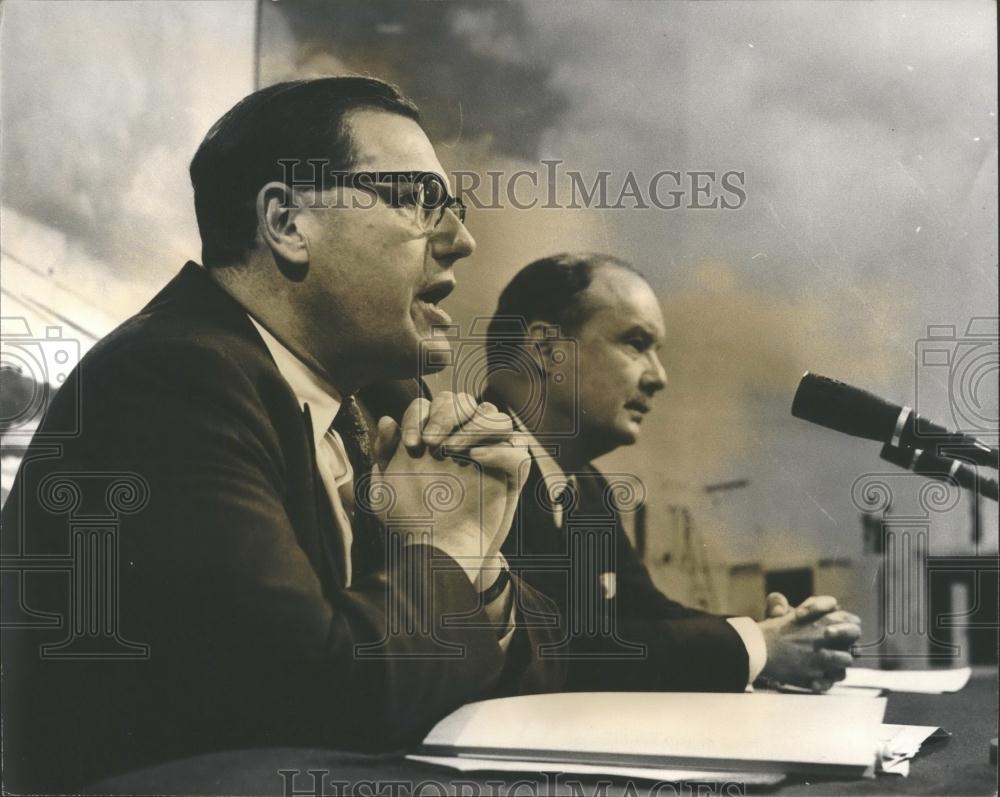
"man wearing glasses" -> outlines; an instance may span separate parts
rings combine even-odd
[[[70,525],[46,491],[57,474],[65,475],[85,511],[108,499],[108,477],[130,481],[139,499],[115,520],[116,594],[97,642],[112,642],[88,658],[55,659],[43,653],[65,638],[68,626],[9,634],[5,640],[5,752],[9,787],[63,791],[111,774],[211,751],[269,747],[392,749],[419,739],[434,721],[465,702],[501,694],[560,688],[560,665],[533,657],[544,632],[520,627],[517,608],[551,615],[554,605],[508,573],[500,553],[521,487],[510,419],[491,406],[448,394],[430,401],[416,380],[422,351],[448,350],[448,341],[431,330],[450,318],[439,305],[455,286],[455,264],[476,247],[413,105],[390,86],[369,78],[343,77],[281,84],[258,91],[234,106],[207,134],[190,166],[204,265],[189,263],[145,308],[99,343],[70,376],[45,415],[39,434],[63,428],[80,397],[80,433],[47,458],[41,447],[27,454],[4,511],[4,534],[19,535],[32,555],[66,555]],[[23,606],[59,618],[73,607],[68,578],[29,576],[23,583]],[[309,169],[309,186],[293,170]]]

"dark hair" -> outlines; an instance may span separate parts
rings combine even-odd
[[[309,171],[308,159],[324,160],[330,169],[349,170],[355,161],[354,143],[344,122],[347,113],[363,109],[385,110],[419,121],[418,108],[395,87],[373,77],[345,76],[293,81],[268,86],[245,97],[215,123],[204,138],[190,165],[196,214],[202,242],[202,261],[206,267],[238,263],[253,246],[257,225],[255,203],[260,188],[270,181],[285,181],[287,169],[279,161],[290,159]]]
[[[595,253],[562,253],[534,261],[520,270],[502,291],[497,308],[488,326],[486,348],[488,372],[493,372],[500,363],[500,344],[512,341],[521,341],[528,325],[534,321],[546,321],[559,326],[560,335],[574,335],[589,317],[591,309],[584,297],[586,289],[591,285],[594,274],[601,267],[618,267],[645,279],[641,273],[626,261],[610,255]]]

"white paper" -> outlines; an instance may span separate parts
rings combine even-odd
[[[875,698],[873,697],[879,697],[882,693],[884,689],[877,687],[862,687],[846,686],[839,683],[834,685],[831,689],[824,693],[826,695]]]
[[[642,756],[653,765],[691,769],[748,769],[776,771],[841,771],[846,768],[864,768],[875,764],[878,738],[886,702],[884,698],[776,694],[666,693],[558,693],[497,699],[466,705],[439,722],[423,742],[438,749],[423,751],[435,755],[463,754],[473,757],[502,757],[512,760],[537,759],[559,762],[574,758],[591,764],[599,755],[604,763],[628,766],[633,762],[616,760],[619,756]]]
[[[910,759],[905,757],[901,757],[890,761],[882,762],[879,771],[884,774],[894,774],[903,777],[908,777],[910,768]]]
[[[931,736],[938,730],[938,726],[919,726],[888,724],[883,724],[881,728],[880,737],[881,750],[886,757],[894,757],[898,755],[907,755],[912,757],[919,751],[924,741]]]
[[[765,693],[772,692],[821,696],[867,697],[871,698],[880,696],[884,692],[882,688],[852,687],[837,683],[828,691],[817,693],[809,689],[786,684],[779,684],[775,689],[761,689],[756,691]]]
[[[849,667],[846,672],[846,678],[840,683],[845,686],[887,689],[892,691],[934,694],[958,691],[966,685],[971,675],[971,669],[967,667],[954,669],[930,670],[883,670],[867,668]]]
[[[924,741],[938,730],[938,726],[919,726],[888,724],[883,724],[880,731],[879,772],[907,777],[909,773],[910,761],[919,751]]]
[[[633,767],[602,766],[574,763],[562,763],[558,764],[533,761],[517,761],[462,757],[448,757],[408,755],[406,759],[443,766],[464,772],[479,771],[505,771],[531,773],[552,772],[589,775],[612,775],[616,777],[665,782],[696,781],[709,782],[734,782],[749,785],[775,785],[787,777],[780,773],[742,772],[726,772],[698,770]]]

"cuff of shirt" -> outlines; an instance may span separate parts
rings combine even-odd
[[[756,622],[748,617],[733,617],[726,620],[739,635],[747,651],[748,657],[748,685],[753,683],[765,667],[767,660],[767,650],[763,634]]]
[[[516,600],[510,600],[510,608],[506,619],[505,632],[498,640],[498,644],[502,651],[506,652],[510,646],[513,635],[516,629]],[[497,557],[498,563],[497,570],[509,570],[508,562],[502,553],[498,553]],[[495,600],[507,600],[513,587],[513,582],[508,579],[508,584],[501,594]]]

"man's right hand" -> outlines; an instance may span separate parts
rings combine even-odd
[[[773,594],[768,597],[767,619],[757,623],[763,633],[767,649],[767,663],[762,675],[780,682],[824,692],[836,681],[843,680],[846,668],[854,662],[849,649],[861,636],[860,618],[838,608],[836,599],[826,596],[814,596],[795,608],[790,607],[782,596]]]
[[[373,483],[373,504],[378,505],[378,489],[388,489],[394,497],[390,516],[428,517],[432,519],[431,544],[455,558],[475,584],[484,564],[496,556],[510,528],[529,462],[527,448],[513,445],[512,420],[490,403],[479,403],[467,395],[443,392],[430,401],[420,397],[410,404],[399,426],[389,418],[380,419],[375,452],[377,463]],[[416,543],[423,541],[415,535],[407,542]]]

